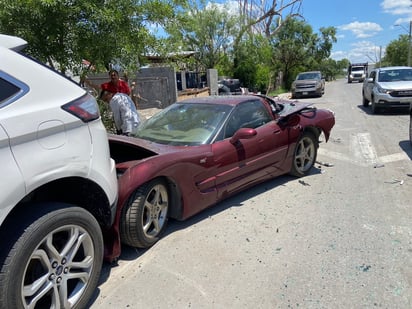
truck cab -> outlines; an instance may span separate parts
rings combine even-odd
[[[368,64],[367,62],[365,63],[354,63],[349,65],[348,70],[348,83],[352,83],[353,81],[362,82],[364,81],[368,74]]]

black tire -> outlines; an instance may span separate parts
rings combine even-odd
[[[364,95],[363,93],[363,105],[364,107],[368,107],[369,105],[369,99],[368,101]]]
[[[309,132],[305,132],[300,138],[297,143],[294,152],[292,165],[291,169],[290,174],[297,177],[300,177],[308,175],[316,160],[317,156],[318,142],[316,138],[313,134]]]
[[[379,110],[378,107],[377,107],[373,97],[371,97],[371,110],[373,114],[377,114]]]
[[[122,242],[127,245],[140,248],[147,248],[155,244],[159,239],[167,224],[169,203],[169,192],[165,183],[161,180],[155,179],[136,189],[128,203],[122,210],[122,216],[120,224],[120,230]]]
[[[95,218],[88,212],[82,208],[64,204],[47,204],[37,205],[35,214],[26,215],[21,214],[18,221],[13,224],[9,224],[6,237],[2,234],[1,254],[0,289],[0,308],[85,308],[90,300],[98,285],[103,259],[103,239],[101,230]]]

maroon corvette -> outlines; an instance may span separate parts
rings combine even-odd
[[[119,181],[119,194],[118,209],[115,222],[111,230],[105,233],[106,253],[106,260],[113,261],[120,255],[120,243],[135,247],[146,248],[152,246],[160,237],[166,226],[168,218],[183,220],[220,201],[242,190],[274,177],[287,173],[299,177],[307,175],[315,163],[319,144],[319,136],[323,134],[327,142],[335,122],[334,113],[329,110],[316,108],[307,103],[292,101],[283,101],[255,95],[251,96],[228,96],[193,98],[173,104],[151,118],[142,125],[136,137],[109,136],[111,156],[116,162]]]

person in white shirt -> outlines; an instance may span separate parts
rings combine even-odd
[[[122,93],[117,93],[115,94],[105,90],[103,90],[100,97],[103,101],[108,102],[111,110],[113,114],[115,124],[118,134],[125,135],[129,136],[135,134],[141,122],[141,119],[138,113],[135,105],[131,98],[127,95]]]

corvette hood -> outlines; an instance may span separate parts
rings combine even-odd
[[[114,145],[120,145],[118,144],[126,145],[130,147],[134,147],[137,149],[142,149],[146,150],[149,154],[154,155],[158,154],[171,153],[181,150],[185,146],[175,146],[158,144],[153,142],[138,138],[116,135],[109,134],[109,144]]]

